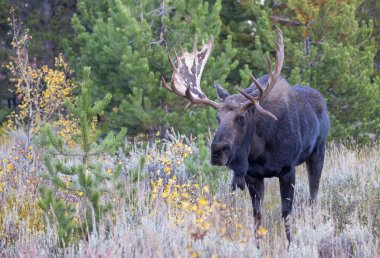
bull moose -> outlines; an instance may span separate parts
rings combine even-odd
[[[282,31],[277,28],[277,41],[276,62],[273,70],[271,61],[268,55],[268,74],[258,79],[252,76],[253,83],[243,91],[239,89],[239,93],[231,95],[219,85],[214,83],[220,103],[208,99],[201,89],[200,85],[202,72],[209,57],[213,46],[213,36],[207,44],[202,43],[202,49],[198,52],[197,45],[197,38],[195,37],[193,52],[183,52],[179,57],[176,53],[176,66],[168,55],[169,62],[173,70],[171,85],[162,80],[164,86],[169,90],[180,96],[187,98],[191,104],[210,106],[217,110],[217,118],[219,125],[215,133],[211,146],[211,164],[219,166],[226,166],[233,171],[232,188],[238,187],[243,190],[247,184],[252,201],[256,229],[261,224],[262,214],[261,206],[264,196],[264,178],[279,177],[282,209],[282,216],[284,220],[286,236],[290,244],[291,239],[289,215],[291,214],[294,194],[295,176],[295,167],[306,162],[309,184],[310,200],[315,201],[317,197],[321,174],[324,161],[326,141],[330,127],[326,103],[322,95],[315,89],[305,86],[292,86],[280,75],[284,58],[284,49]]]

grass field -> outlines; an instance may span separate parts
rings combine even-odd
[[[45,171],[42,159],[43,150],[37,148],[29,153],[19,147],[23,140],[23,134],[16,131],[2,138],[0,150],[1,165],[0,176],[0,257],[7,257],[213,257],[380,257],[380,154],[379,145],[359,148],[354,145],[347,147],[335,144],[329,145],[322,178],[318,203],[313,207],[308,206],[308,188],[307,175],[304,166],[298,166],[292,220],[293,241],[288,249],[280,212],[280,201],[278,179],[266,179],[265,199],[263,205],[263,228],[254,233],[251,201],[247,191],[229,192],[230,173],[225,169],[216,169],[206,173],[210,168],[202,159],[203,151],[197,141],[173,134],[171,142],[162,142],[151,148],[128,146],[120,157],[124,168],[118,182],[124,187],[119,193],[111,182],[102,198],[113,202],[112,208],[101,218],[96,230],[87,236],[80,237],[76,242],[61,246],[57,240],[57,226],[53,223],[48,227],[44,224],[43,214],[37,204],[39,184],[45,183],[38,176]],[[81,210],[81,198],[72,199],[63,197],[66,201],[75,203],[79,215]],[[104,157],[105,163],[111,168],[115,157]],[[32,164],[31,175],[25,175],[26,164]]]

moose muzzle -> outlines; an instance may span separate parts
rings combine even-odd
[[[223,166],[227,165],[230,160],[231,152],[231,145],[227,143],[212,143],[211,146],[211,164],[214,165]]]

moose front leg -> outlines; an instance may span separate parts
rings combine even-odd
[[[256,230],[260,227],[262,218],[262,212],[261,203],[263,202],[264,194],[264,180],[263,178],[259,178],[248,175],[247,176],[246,174],[245,179],[252,201],[253,210],[253,214],[255,219],[255,230]]]
[[[287,168],[282,170],[282,176],[279,177],[280,189],[282,205],[282,216],[284,220],[286,236],[289,243],[290,245],[291,240],[290,219],[290,215],[292,211],[292,207],[294,195],[295,175],[295,168],[293,167],[291,168]]]

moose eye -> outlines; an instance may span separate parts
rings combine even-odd
[[[245,122],[245,117],[243,116],[238,116],[235,118],[235,122],[238,126],[243,127]]]

